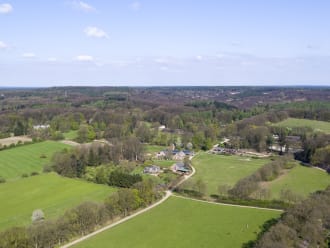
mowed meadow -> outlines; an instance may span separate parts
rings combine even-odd
[[[81,180],[62,177],[54,173],[49,173],[21,179],[0,184],[0,230],[3,230],[9,227],[27,225],[31,223],[32,212],[37,209],[41,209],[44,213],[47,220],[56,217],[62,214],[68,209],[76,206],[85,201],[102,201],[108,196],[116,190],[108,186],[91,183]]]
[[[22,176],[22,174],[29,174],[33,172],[38,172],[39,174],[42,170],[44,165],[49,164],[54,153],[61,150],[65,148],[70,148],[70,146],[58,142],[52,141],[45,141],[43,142],[25,145],[5,150],[0,151],[0,177],[7,179],[13,179],[18,178]]]
[[[236,182],[242,178],[247,176],[253,173],[259,168],[270,161],[268,158],[254,158],[239,156],[233,156],[219,155],[209,154],[204,152],[196,155],[192,161],[193,165],[196,170],[196,174],[187,182],[193,182],[196,180],[200,179],[207,185],[207,194],[217,194],[218,186],[226,184],[230,186],[234,186]]]
[[[239,248],[244,243],[250,240],[255,239],[256,235],[260,230],[260,226],[266,221],[270,219],[279,217],[281,212],[270,210],[254,209],[220,205],[179,198],[172,195],[167,201],[151,210],[115,227],[99,234],[74,246],[77,248],[125,248],[129,247],[140,248],[152,247],[165,248],[169,248],[178,247],[183,248],[200,247]]]
[[[278,123],[274,124],[274,126],[278,126],[291,128],[300,127],[308,127],[314,130],[315,131],[320,131],[326,133],[330,133],[330,122],[313,120],[303,119],[292,118],[288,118],[288,119],[282,121]]]
[[[330,185],[330,175],[325,172],[325,171],[315,168],[298,165],[286,172],[275,180],[268,182],[263,185],[266,189],[267,187],[270,191],[270,198],[275,199],[279,199],[281,194],[281,190],[290,190],[294,193],[302,197],[307,197],[309,194],[318,190],[323,190]]]

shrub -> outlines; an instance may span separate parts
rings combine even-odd
[[[3,183],[7,182],[6,181],[6,179],[2,177],[0,177],[0,184]]]
[[[52,171],[52,167],[49,165],[45,165],[43,168],[43,172],[46,173],[48,173]]]
[[[37,172],[31,172],[30,176],[35,176],[40,174]]]
[[[44,154],[42,154],[41,153],[40,158],[45,159],[43,158],[47,158],[48,157]]]
[[[32,223],[44,220],[45,218],[43,211],[40,209],[36,209],[38,210],[34,210],[31,217]]]
[[[27,173],[23,173],[21,177],[23,178],[27,178],[29,175]]]

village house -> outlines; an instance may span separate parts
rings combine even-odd
[[[190,169],[185,166],[183,162],[177,162],[174,167],[174,169],[176,172],[185,173],[189,173],[190,171]]]
[[[143,173],[148,174],[157,174],[161,172],[159,171],[161,171],[159,166],[153,165],[149,166],[148,166],[144,168]]]
[[[184,159],[186,155],[183,151],[181,151],[177,152],[174,156],[173,154],[173,159],[176,160],[183,160]]]
[[[33,128],[35,130],[46,129],[50,128],[50,125],[34,125]]]
[[[162,159],[166,157],[166,155],[165,151],[159,151],[161,152],[157,152],[155,156],[156,159]]]

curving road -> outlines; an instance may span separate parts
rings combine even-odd
[[[131,215],[119,220],[120,221],[115,222],[104,227],[100,229],[82,237],[71,242],[63,246],[60,247],[62,248],[67,248],[72,246],[83,241],[100,233],[104,231],[112,228],[135,217],[143,213],[148,211],[153,208],[161,204],[169,198],[173,193],[173,191],[167,190],[165,195],[162,199],[155,203],[143,209],[138,211]],[[185,175],[183,179],[176,184],[173,188],[174,189],[180,185],[185,181],[195,174],[195,168],[191,166],[193,172],[188,175]]]

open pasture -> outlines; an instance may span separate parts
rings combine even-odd
[[[281,176],[274,180],[266,183],[262,185],[270,190],[270,197],[273,199],[279,199],[280,197],[281,190],[285,190],[289,189],[294,193],[303,197],[307,197],[311,193],[318,190],[322,190],[326,188],[326,187],[330,185],[330,176],[324,171],[314,168],[298,165]]]
[[[311,120],[305,119],[289,118],[281,122],[274,124],[276,126],[286,127],[290,128],[299,127],[309,127],[315,131],[319,131],[327,133],[330,133],[330,122],[322,121]]]
[[[57,217],[65,212],[65,210],[80,204],[84,201],[102,201],[115,190],[108,186],[95,184],[80,180],[61,177],[54,173],[50,173],[31,177],[20,180],[0,184],[0,230],[13,226],[18,226],[30,224],[32,212],[36,209],[42,209],[46,219]]]
[[[38,143],[25,145],[9,149],[0,151],[0,177],[7,179],[13,179],[18,178],[22,176],[22,174],[28,174],[28,175],[32,172],[36,172],[40,173],[44,165],[49,164],[53,154],[65,148],[70,148],[70,146],[58,142],[52,141],[45,141]]]
[[[196,174],[190,179],[187,181],[193,182],[198,179],[202,179],[202,180],[207,186],[207,194],[217,194],[218,186],[226,184],[232,187],[238,180],[251,174],[259,168],[270,161],[268,158],[254,158],[241,156],[237,156],[217,155],[205,153],[200,153],[193,158],[192,163],[196,170]]]
[[[193,200],[171,197],[167,201],[153,209],[113,228],[103,232],[93,237],[74,246],[78,248],[99,248],[103,247],[114,248],[124,248],[128,247],[143,248],[149,247],[170,248],[174,247],[187,248],[200,247],[239,248],[243,243],[255,238],[260,226],[266,221],[272,218],[277,218],[281,212],[269,210],[263,210],[219,205],[195,201]]]

